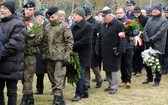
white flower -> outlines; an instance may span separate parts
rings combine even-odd
[[[33,27],[34,26],[33,23],[29,23],[30,27]]]
[[[154,60],[157,62],[159,62],[159,59]]]

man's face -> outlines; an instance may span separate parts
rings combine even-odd
[[[153,9],[151,14],[153,15],[151,16],[156,16],[160,14],[162,12],[156,9]]]
[[[34,15],[35,11],[35,8],[33,7],[29,8],[25,8],[24,14],[25,12],[25,17],[29,17]]]
[[[62,22],[65,22],[65,18],[66,19],[64,15],[63,14],[59,14],[59,17]]]
[[[2,5],[1,7],[0,5],[0,19],[7,17],[10,17],[8,16],[12,15],[11,11],[6,7]]]
[[[106,24],[109,24],[113,18],[112,14],[105,14],[107,15],[102,15],[103,19]]]
[[[132,11],[133,10],[135,6],[133,5],[127,5],[127,9],[128,11]]]
[[[138,17],[142,14],[139,12],[135,12],[133,13],[135,17]]]
[[[42,23],[44,21],[44,17],[40,15],[39,15],[35,17],[35,20],[40,23]]]
[[[163,13],[163,16],[168,17],[168,11],[167,11]]]
[[[116,12],[116,16],[118,19],[122,19],[125,15],[125,13],[122,9],[118,9]]]
[[[73,13],[73,17],[72,15],[74,21],[78,23],[84,18],[82,17],[76,13]]]
[[[55,20],[59,19],[59,16],[58,12],[56,12],[50,16],[49,17],[50,22],[51,21],[55,21]]]

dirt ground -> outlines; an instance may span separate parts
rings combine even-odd
[[[89,90],[89,98],[80,100],[79,102],[72,102],[71,99],[73,98],[75,91],[75,86],[72,86],[68,84],[66,84],[66,86],[64,90],[64,95],[66,102],[67,105],[168,105],[168,75],[163,75],[162,78],[161,83],[159,87],[152,87],[153,83],[151,83],[144,85],[142,83],[146,78],[146,72],[147,71],[143,70],[142,76],[138,77],[133,76],[132,79],[131,89],[119,88],[117,94],[112,95],[107,92],[104,92],[104,89],[108,86],[108,82],[103,82],[103,84],[101,88],[97,89],[95,87],[95,83],[93,82],[91,82],[91,87]],[[35,105],[52,105],[52,101],[53,97],[54,96],[50,95],[51,91],[51,84],[48,79],[47,75],[45,75],[45,79],[44,93],[43,95],[34,95],[35,99]],[[19,81],[18,86],[18,105],[19,105],[21,100],[22,94],[22,86],[21,81]],[[36,90],[35,85],[36,80],[36,76],[35,75],[33,87],[34,91]],[[103,78],[105,77],[104,75],[104,71],[102,71]],[[120,74],[119,77],[119,83],[121,82],[120,78]],[[92,78],[94,77],[92,72]],[[5,95],[6,93],[6,88],[5,90]],[[5,97],[6,99],[7,101],[7,97]]]

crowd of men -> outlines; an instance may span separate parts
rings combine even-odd
[[[115,12],[108,6],[103,7],[99,14],[94,16],[90,8],[88,7],[78,7],[73,10],[73,14],[67,19],[64,11],[60,10],[55,5],[45,10],[37,10],[36,5],[34,1],[29,1],[23,6],[24,10],[19,13],[15,11],[15,2],[8,0],[0,4],[0,83],[0,105],[5,105],[4,92],[4,87],[7,86],[8,105],[17,105],[17,86],[18,80],[22,80],[23,87],[22,92],[23,94],[20,105],[35,105],[33,94],[43,94],[44,85],[43,84],[44,74],[47,72],[49,79],[51,83],[53,99],[53,105],[66,105],[66,104],[63,94],[63,89],[65,85],[66,68],[67,64],[70,60],[70,52],[77,52],[79,56],[79,60],[81,68],[80,77],[76,85],[75,95],[72,99],[72,101],[78,101],[84,98],[89,98],[89,91],[91,78],[90,77],[90,70],[92,70],[96,78],[92,80],[96,82],[95,88],[101,88],[103,80],[100,72],[102,68],[105,72],[106,76],[105,80],[107,80],[109,84],[105,90],[111,94],[116,94],[118,90],[118,87],[124,87],[127,89],[131,88],[131,78],[134,74],[138,78],[141,74],[141,70],[145,67],[147,74],[147,79],[141,83],[143,84],[147,84],[154,81],[153,87],[158,87],[160,84],[162,74],[168,74],[168,41],[167,37],[168,27],[168,7],[164,7],[160,4],[157,4],[152,7],[147,6],[143,9],[137,6],[135,2],[131,0],[127,1],[127,8],[119,7]],[[140,53],[151,47],[159,52],[159,60],[163,70],[162,72],[155,70],[156,77],[154,79],[152,68],[143,63],[143,60]],[[142,28],[128,30],[124,27],[130,20],[135,20]],[[32,85],[34,74],[35,72],[37,77],[36,92],[33,93]],[[120,69],[121,75],[121,84],[118,83],[118,75]],[[134,38],[138,38],[139,42],[133,42]],[[100,67],[102,63],[103,67]]]

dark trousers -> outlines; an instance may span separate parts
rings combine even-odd
[[[162,64],[161,64],[164,71],[168,72],[168,57],[163,57],[162,60]]]
[[[147,79],[152,80],[153,80],[153,78],[152,69],[146,65],[145,66],[147,74]],[[160,72],[156,70],[155,73],[156,75],[154,81],[156,82],[160,82],[161,80],[161,75],[162,77],[161,72],[160,70]],[[160,64],[162,64],[161,60],[162,58],[162,56],[160,54],[159,57]]]
[[[76,92],[75,91],[76,95],[80,95],[81,96],[85,94],[88,94],[88,88],[86,84],[85,76],[85,72],[86,68],[85,67],[81,67],[81,77],[77,83]]]
[[[0,105],[5,105],[4,92],[3,92],[4,90],[5,84],[7,88],[8,104],[9,105],[17,105],[17,82],[19,81],[15,80],[4,79],[0,79]]]
[[[42,92],[44,88],[43,79],[44,81],[44,74],[36,74],[37,77],[36,88],[38,91]]]
[[[133,62],[133,72],[137,73],[141,73],[141,72],[143,65],[143,57],[142,59],[141,54],[142,50],[138,50],[134,51],[133,59],[132,64]]]
[[[127,82],[131,83],[131,79],[132,67],[133,51],[133,49],[126,49],[126,52],[122,55],[121,60],[121,76],[122,82],[127,83]]]

